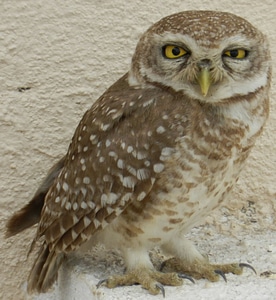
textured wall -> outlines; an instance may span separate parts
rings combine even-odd
[[[31,197],[46,171],[66,150],[76,126],[85,111],[110,84],[127,71],[135,45],[141,33],[163,16],[179,11],[190,9],[205,9],[229,11],[246,18],[262,30],[269,36],[273,56],[275,59],[276,39],[275,31],[276,25],[275,15],[276,11],[274,0],[258,1],[242,1],[200,0],[186,1],[174,0],[166,1],[154,0],[150,1],[96,0],[64,1],[20,0],[1,1],[0,8],[0,150],[0,194],[1,244],[0,299],[24,299],[22,285],[26,279],[31,262],[25,256],[35,230],[29,230],[19,236],[7,240],[3,240],[4,222],[10,214],[25,203]],[[264,134],[259,141],[241,178],[231,204],[232,209],[246,207],[249,200],[256,203],[257,215],[262,221],[260,229],[272,227],[276,208],[275,170],[276,166],[275,135],[276,115],[274,98],[276,93],[274,81],[271,93],[271,115]]]

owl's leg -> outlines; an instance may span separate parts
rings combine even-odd
[[[187,276],[175,273],[165,273],[155,270],[151,262],[147,251],[139,249],[128,249],[125,253],[125,260],[127,267],[127,272],[123,275],[113,275],[106,279],[100,281],[97,286],[98,287],[103,284],[109,288],[113,288],[119,286],[128,286],[136,284],[140,284],[144,288],[152,294],[157,294],[161,292],[165,297],[165,291],[163,285],[167,285],[176,286],[182,285],[183,281],[182,278],[186,278],[192,281],[194,281]]]
[[[219,264],[210,264],[207,258],[204,258],[197,250],[193,244],[189,241],[182,237],[177,239],[176,239],[167,244],[163,245],[163,249],[168,253],[172,254],[174,257],[169,259],[162,264],[161,269],[162,272],[173,272],[184,273],[196,279],[204,278],[211,281],[218,281],[222,277],[226,282],[226,278],[224,274],[228,273],[232,273],[238,275],[242,274],[244,266],[252,270],[256,273],[253,267],[247,264],[243,263]]]

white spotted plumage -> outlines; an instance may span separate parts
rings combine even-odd
[[[122,250],[129,273],[136,268],[153,269],[147,251],[156,245],[166,250],[172,255],[189,263],[203,258],[182,235],[199,223],[228,196],[236,181],[252,146],[261,132],[268,115],[268,93],[271,74],[270,59],[267,41],[263,34],[246,21],[232,14],[207,11],[188,11],[169,16],[156,23],[141,37],[133,57],[130,71],[106,91],[85,114],[75,132],[67,154],[50,174],[50,178],[36,238],[44,242],[28,281],[28,290],[45,291],[51,286],[65,254],[78,249],[82,245],[99,241]],[[176,47],[176,51],[166,54],[167,45]],[[177,57],[180,48],[184,54]],[[44,274],[48,267],[52,271]],[[147,287],[153,294],[154,289]]]

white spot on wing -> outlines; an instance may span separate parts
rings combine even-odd
[[[134,150],[132,146],[128,146],[127,148],[127,152],[130,153]]]
[[[143,200],[145,198],[146,194],[145,192],[142,192],[138,195],[137,200],[139,201]]]
[[[82,232],[80,234],[82,241],[88,240],[87,239],[87,234],[86,234]]]
[[[147,167],[149,167],[151,164],[149,160],[145,160],[147,161],[144,161],[144,165]]]
[[[87,192],[86,188],[82,187],[81,188],[81,192],[83,195],[83,197],[85,197],[87,193]]]
[[[123,169],[125,166],[125,164],[123,160],[121,159],[120,158],[117,162],[117,166],[119,169]]]
[[[164,127],[163,126],[159,126],[156,130],[157,133],[160,134],[164,133],[166,131]]]
[[[100,226],[101,226],[101,223],[95,218],[93,221],[94,225],[96,229]]]
[[[151,99],[143,103],[143,107],[146,107],[152,104],[155,100],[156,99]]]
[[[111,142],[108,138],[105,143],[106,147],[109,147],[111,144]]]
[[[71,235],[73,240],[75,240],[78,236],[78,234],[73,230],[71,230]]]
[[[85,184],[89,184],[90,182],[90,178],[88,177],[84,177],[83,180],[84,185]]]
[[[107,112],[107,116],[108,116],[117,112],[117,109],[112,109]]]
[[[174,151],[174,149],[169,147],[166,147],[162,149],[160,159],[162,161],[166,160],[166,158],[172,155]]]
[[[114,212],[114,209],[111,207],[109,205],[106,209],[107,212],[109,216],[111,214]]]
[[[94,202],[90,200],[91,201],[87,201],[87,204],[89,208],[94,209],[96,205],[95,204]]]
[[[102,194],[101,199],[101,206],[104,207],[107,205],[111,205],[115,204],[118,198],[118,195],[114,193],[110,193],[108,194]]]
[[[63,235],[66,231],[64,227],[62,225],[59,230],[60,231],[60,235]]]
[[[98,140],[97,136],[93,134],[90,135],[90,140],[92,144],[97,144]]]
[[[170,156],[174,151],[174,149],[169,147],[164,147],[162,150],[161,155],[166,156]]]
[[[102,131],[106,131],[110,128],[110,124],[102,124],[101,123],[100,128]]]
[[[146,143],[142,146],[147,150],[149,150],[149,145],[150,144]]]
[[[63,189],[66,193],[69,189],[69,187],[67,183],[65,181],[62,186]]]
[[[117,152],[111,151],[107,154],[111,157],[114,157],[115,159],[115,161],[118,157],[119,156],[115,153]]]
[[[65,207],[66,210],[70,210],[71,208],[71,203],[70,202],[66,202]]]
[[[67,201],[67,197],[63,197],[61,203],[61,207],[65,207],[64,206]]]
[[[147,157],[147,155],[148,157],[147,152],[143,151],[137,151],[136,156],[138,160],[141,160]]]
[[[136,183],[136,182],[132,176],[125,176],[127,177],[123,177],[123,183],[122,181],[123,186],[127,188],[131,188],[133,189]]]
[[[114,193],[109,193],[108,195],[108,199],[107,204],[111,205],[115,204],[116,200],[117,202],[118,196],[118,195]]]
[[[154,172],[157,173],[161,173],[164,169],[164,164],[160,163],[158,163],[154,165],[153,168]]]
[[[127,168],[128,172],[134,176],[136,176],[137,173],[135,168],[131,167],[133,166],[128,165]]]
[[[147,169],[138,169],[137,172],[137,179],[140,180],[145,180],[149,178],[150,174],[149,170]]]
[[[83,209],[87,209],[87,207],[88,207],[86,202],[84,201],[82,201],[80,207]]]
[[[125,142],[124,142],[121,143],[121,147],[124,151],[126,144]]]
[[[91,223],[91,221],[86,215],[83,219],[84,224],[85,228],[89,226]]]
[[[131,199],[132,193],[126,193],[121,199],[121,201],[123,205],[128,201],[129,201],[130,197]]]

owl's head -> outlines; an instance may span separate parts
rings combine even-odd
[[[186,11],[163,18],[148,29],[138,43],[129,75],[129,81],[131,85],[155,85],[172,88],[175,92],[181,92],[193,99],[211,103],[216,103],[240,95],[249,94],[269,84],[270,70],[270,59],[268,43],[264,35],[245,20],[230,13],[207,11]]]

